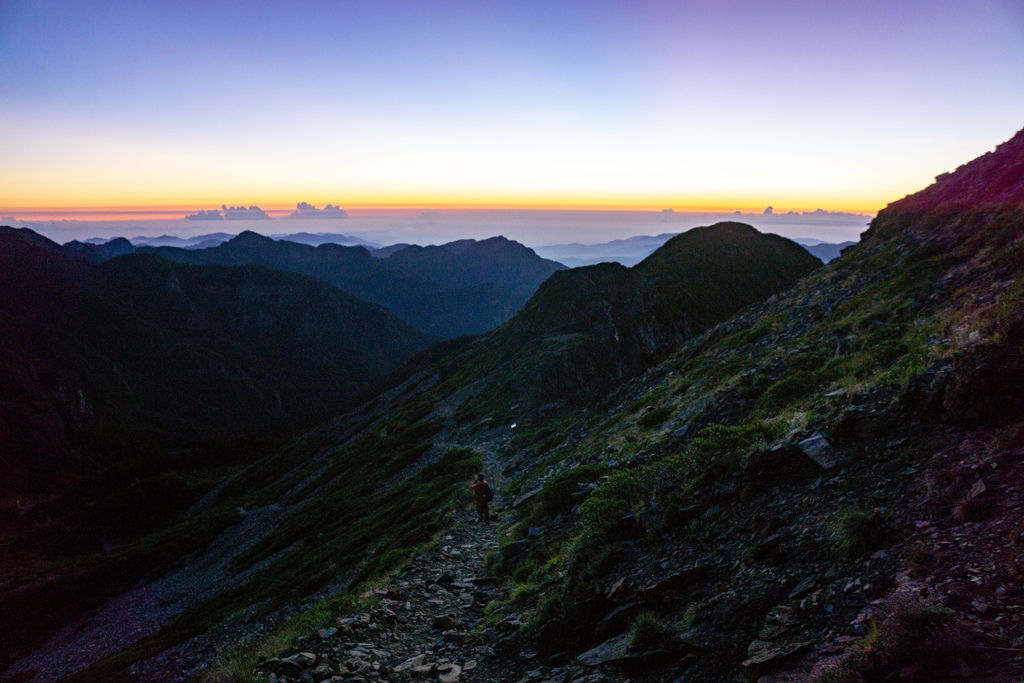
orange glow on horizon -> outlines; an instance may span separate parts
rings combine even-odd
[[[422,211],[601,211],[658,212],[669,209],[682,213],[729,214],[738,211],[744,213],[760,213],[770,204],[776,213],[813,211],[817,209],[873,215],[895,197],[879,201],[863,198],[853,201],[836,198],[820,199],[799,198],[788,201],[773,201],[757,198],[719,197],[703,200],[675,197],[570,197],[563,198],[531,196],[517,197],[476,197],[398,196],[380,195],[347,199],[334,197],[301,199],[319,207],[329,203],[351,212]],[[128,221],[135,220],[184,220],[186,215],[204,209],[219,209],[221,205],[257,205],[273,218],[285,217],[295,209],[295,202],[254,200],[214,203],[203,201],[166,203],[157,200],[150,203],[142,202],[117,204],[108,202],[82,203],[71,205],[0,206],[0,215],[16,217],[21,220],[82,220]]]

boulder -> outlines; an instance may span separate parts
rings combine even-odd
[[[586,666],[595,667],[616,662],[629,654],[629,644],[630,638],[629,634],[620,634],[577,656],[577,661]]]
[[[606,594],[607,598],[614,601],[621,601],[628,593],[631,587],[631,585],[627,577],[620,577],[611,587]]]
[[[631,619],[640,611],[643,606],[642,602],[637,601],[628,603],[617,607],[607,614],[604,617],[595,627],[594,634],[597,639],[605,639],[614,634],[622,632],[629,624]]]
[[[755,679],[774,671],[791,661],[811,650],[812,646],[810,642],[804,642],[781,646],[762,640],[753,640],[748,647],[748,658],[742,662],[743,672],[747,677]]]
[[[461,676],[462,669],[459,665],[451,663],[443,664],[438,667],[438,680],[442,683],[457,683]]]
[[[611,638],[597,646],[579,655],[576,660],[587,667],[599,667],[603,665],[615,666],[622,669],[637,670],[673,663],[680,664],[696,659],[695,648],[691,648],[687,642],[679,639],[666,643],[666,646],[640,652],[634,651],[630,645],[630,634],[622,634]],[[686,650],[686,656],[681,655]]]
[[[436,674],[438,669],[437,663],[431,663],[427,664],[424,664],[413,666],[411,670],[414,675],[421,676],[432,676]]]
[[[425,660],[425,654],[415,654],[394,667],[393,667],[392,671],[396,673],[401,673],[423,664]]]
[[[841,463],[841,460],[825,436],[817,432],[811,436],[799,442],[797,445],[801,452],[813,461],[820,467],[826,470],[834,468]]]
[[[543,486],[541,485],[529,490],[517,497],[513,503],[513,508],[518,508],[533,499],[543,491]]]
[[[677,572],[665,577],[656,583],[650,584],[640,592],[641,598],[648,604],[657,604],[668,598],[676,596],[685,596],[695,584],[708,577],[708,568],[702,565],[696,565]]]

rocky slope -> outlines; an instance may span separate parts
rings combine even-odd
[[[530,548],[520,590],[536,596],[526,611],[545,650],[556,661],[585,660],[623,673],[643,662],[639,676],[718,680],[734,675],[779,676],[779,680],[930,680],[951,677],[1009,680],[1021,676],[1024,618],[1017,603],[1017,555],[1024,404],[1019,381],[1024,370],[1020,344],[1024,265],[1024,184],[1003,174],[1024,159],[1023,132],[995,151],[880,213],[860,245],[785,293],[714,328],[614,396],[603,414],[571,417],[551,435],[539,425],[518,424],[519,524],[511,535]],[[633,621],[656,635],[629,648],[612,637]],[[574,495],[571,510],[550,508],[536,497]],[[970,207],[954,199],[964,187],[972,188]]]

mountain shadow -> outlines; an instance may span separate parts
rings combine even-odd
[[[336,412],[361,397],[372,384],[435,341],[378,306],[358,300],[330,286],[305,277],[258,267],[185,266],[150,255],[130,255],[92,266],[31,231],[5,228],[0,234],[0,317],[0,376],[6,392],[0,410],[0,490],[53,490],[62,479],[126,460],[138,463],[169,447],[182,448],[280,425],[301,423]]]

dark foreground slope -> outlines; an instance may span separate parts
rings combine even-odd
[[[373,257],[366,248],[324,244],[315,247],[283,240],[277,241],[247,231],[223,244],[206,249],[153,248],[155,253],[177,262],[199,264],[258,265],[317,278],[355,296],[384,306],[410,324],[431,334],[449,338],[485,332],[497,326],[514,314],[545,279],[564,266],[538,257],[531,249],[499,236],[482,241],[466,240],[430,247],[407,246],[383,258]]]

